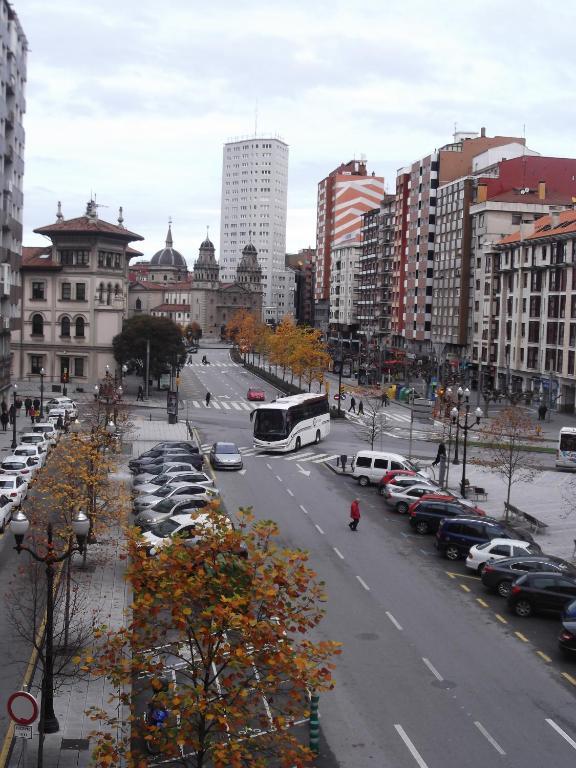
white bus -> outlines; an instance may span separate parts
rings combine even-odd
[[[318,394],[301,394],[281,398],[267,405],[258,407],[254,412],[254,437],[253,446],[266,451],[285,452],[299,449],[306,444],[317,443],[330,433],[330,416],[327,396]]]
[[[576,427],[562,427],[559,434],[559,439],[556,460],[556,468],[576,469]]]

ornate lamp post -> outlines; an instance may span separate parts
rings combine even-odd
[[[47,595],[46,602],[45,649],[45,660],[42,685],[41,707],[39,725],[39,732],[45,734],[59,732],[59,724],[54,712],[53,701],[53,678],[54,660],[53,639],[54,585],[55,565],[69,558],[76,552],[83,553],[90,525],[88,518],[81,510],[77,512],[72,521],[72,528],[77,540],[77,547],[70,542],[64,552],[57,554],[54,548],[52,523],[47,524],[47,539],[45,552],[40,555],[29,547],[21,545],[30,526],[30,522],[20,509],[13,516],[10,525],[10,529],[14,536],[16,544],[15,548],[19,555],[23,551],[28,552],[32,558],[38,562],[45,564],[46,568]]]
[[[469,431],[480,424],[480,421],[483,414],[480,408],[476,408],[473,419],[469,422],[470,409],[469,396],[469,392],[467,389],[468,394],[465,403],[464,423],[460,423],[459,415],[460,415],[459,409],[455,407],[451,410],[452,423],[457,426],[457,435],[460,428],[463,432],[463,450],[462,473],[460,489],[462,497],[466,499],[466,472],[467,450],[467,440]]]
[[[44,398],[44,382],[45,370],[42,366],[39,373],[40,377],[40,419],[42,420],[44,414],[43,410]]]
[[[16,416],[17,412],[16,407],[17,392],[18,388],[15,383],[13,386],[13,421],[12,425],[13,429],[11,448],[13,450],[17,447],[16,429]]]
[[[458,419],[463,401],[467,408],[469,408],[470,391],[467,387],[464,391],[460,385],[457,391],[457,402],[451,413],[452,417],[455,409],[457,412],[457,420],[452,422],[456,425],[455,444],[455,448],[454,457],[452,463],[457,466],[460,463],[459,458],[459,432],[460,428]],[[446,394],[450,397],[452,394],[452,390],[448,389]]]

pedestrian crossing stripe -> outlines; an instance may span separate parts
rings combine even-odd
[[[217,400],[213,396],[207,405],[204,399],[203,401],[193,400],[189,401],[189,405],[195,408],[202,409],[208,409],[213,408],[217,410],[221,409],[226,410],[245,411],[249,412],[255,409],[254,405],[241,401],[231,401]]]
[[[239,367],[239,364],[231,362],[227,363],[219,362],[211,362],[205,366],[203,363],[194,361],[192,362],[189,361],[185,364],[189,367],[200,367],[204,369],[208,369],[216,367]]]

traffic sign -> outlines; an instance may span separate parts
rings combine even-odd
[[[32,739],[32,726],[20,725],[16,724],[14,727],[14,737],[28,739]]]
[[[35,722],[38,718],[39,712],[39,707],[37,699],[29,693],[25,691],[17,691],[10,696],[7,703],[7,710],[10,717],[13,721],[19,725],[28,726]]]

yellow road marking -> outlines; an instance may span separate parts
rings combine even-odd
[[[490,607],[489,606],[484,600],[480,598],[476,598],[477,602],[483,607],[486,608]]]
[[[467,585],[461,584],[459,585],[464,591],[469,593],[471,591],[469,587]]]
[[[447,571],[446,570],[447,575],[451,578],[466,578],[478,581],[482,580],[480,578],[480,577],[465,573],[463,574]]]
[[[551,658],[541,651],[536,651],[536,652],[545,662],[550,663],[552,662]]]
[[[571,675],[565,672],[561,672],[562,676],[569,681],[572,685],[576,686],[576,678],[575,678]]]
[[[453,573],[449,572],[446,572],[448,576],[452,579],[456,579],[457,575]]]
[[[520,632],[516,631],[515,630],[515,635],[522,641],[528,643],[529,641],[527,637]]]
[[[508,623],[506,619],[502,616],[500,614],[496,613],[495,616],[497,619],[499,621],[504,624],[506,624]]]

